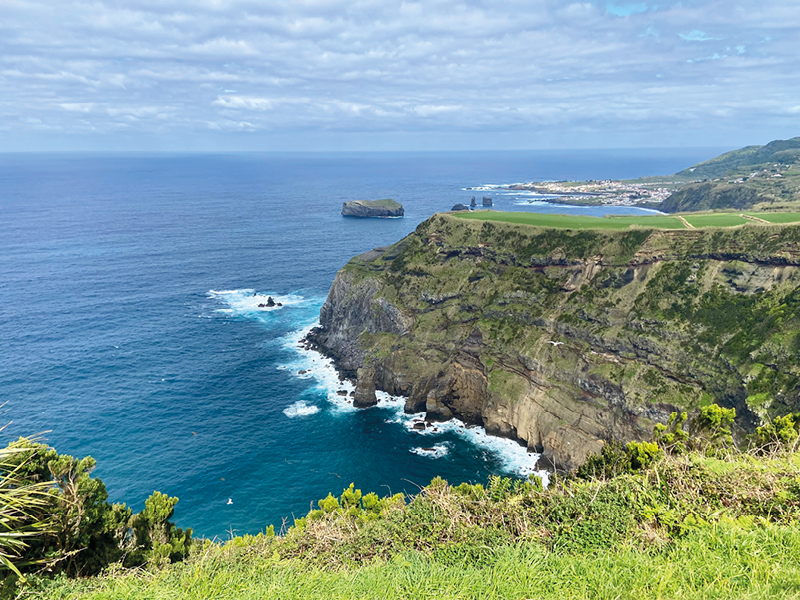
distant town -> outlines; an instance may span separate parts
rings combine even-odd
[[[517,191],[530,191],[541,194],[560,196],[563,200],[597,203],[607,205],[632,206],[643,204],[658,204],[667,198],[682,181],[668,181],[660,182],[658,187],[651,184],[604,180],[592,180],[583,182],[561,181],[527,183],[508,185],[506,189]],[[660,187],[666,185],[671,185],[671,187]]]

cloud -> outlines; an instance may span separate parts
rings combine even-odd
[[[781,128],[800,94],[796,40],[800,38],[800,13],[786,0],[689,0],[657,3],[541,0],[438,0],[391,3],[380,0],[193,0],[60,0],[17,0],[3,3],[4,18],[0,21],[0,119],[7,134],[0,136],[0,148],[11,149],[39,126],[58,127],[65,135],[109,137],[122,128],[134,135],[189,138],[199,132],[229,135],[331,136],[355,132],[382,135],[392,132],[435,142],[445,133],[473,136],[477,145],[494,133],[518,135],[529,144],[545,138],[580,145],[649,143],[658,132],[715,139],[758,112],[763,127]]]
[[[721,38],[709,37],[705,32],[698,30],[694,30],[688,33],[679,33],[678,36],[687,41],[698,41],[702,42],[711,41],[717,41],[725,38]]]

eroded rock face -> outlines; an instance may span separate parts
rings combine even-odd
[[[375,381],[375,373],[374,369],[368,368],[359,368],[357,372],[357,380],[353,402],[353,406],[360,408],[366,408],[377,404]]]
[[[710,401],[736,407],[740,429],[747,431],[771,416],[800,408],[796,343],[800,342],[800,228],[755,226],[733,231],[567,231],[475,222],[439,215],[420,225],[416,232],[398,244],[356,257],[337,275],[310,341],[330,356],[345,375],[357,379],[357,406],[373,404],[375,388],[406,397],[407,412],[425,411],[429,421],[457,418],[486,427],[488,432],[517,439],[559,468],[573,468],[611,439],[625,441],[650,438],[655,422],[665,422],[673,410],[691,410]],[[757,390],[769,389],[769,400],[747,401]],[[764,315],[780,306],[780,320]]]
[[[341,215],[345,216],[363,218],[379,218],[400,217],[404,216],[404,207],[399,203],[390,199],[382,200],[360,200],[344,202]]]

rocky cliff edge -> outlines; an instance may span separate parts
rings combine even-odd
[[[334,358],[343,375],[356,379],[358,405],[372,405],[376,388],[407,397],[407,411],[425,411],[432,421],[456,417],[485,427],[488,432],[519,440],[558,468],[573,468],[611,439],[626,441],[650,437],[655,422],[664,422],[674,410],[692,410],[712,402],[737,408],[739,432],[748,431],[772,416],[800,408],[798,356],[800,336],[800,227],[752,224],[737,228],[671,231],[644,229],[621,231],[555,229],[464,220],[448,215],[434,215],[399,243],[354,257],[337,275],[310,341],[322,352]]]

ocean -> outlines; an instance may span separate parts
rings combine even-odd
[[[573,208],[541,203],[525,194],[496,190],[498,184],[542,180],[625,178],[670,173],[719,154],[715,149],[645,150],[526,152],[279,154],[0,154],[0,398],[4,403],[5,443],[21,435],[39,435],[62,453],[94,457],[112,502],[124,502],[139,511],[153,489],[180,498],[173,520],[200,536],[221,538],[288,526],[330,492],[337,494],[352,482],[365,492],[413,494],[438,474],[452,482],[485,482],[491,474],[526,476],[535,470],[535,457],[517,444],[453,422],[425,432],[414,431],[399,399],[383,394],[378,408],[353,410],[336,391],[352,389],[340,381],[328,361],[296,343],[315,321],[335,274],[353,255],[399,240],[430,215],[476,196],[491,195],[496,209],[590,214],[631,213],[637,209]],[[343,200],[393,198],[405,205],[405,218],[360,220],[340,217]],[[270,309],[258,308],[269,294],[284,305]]]

